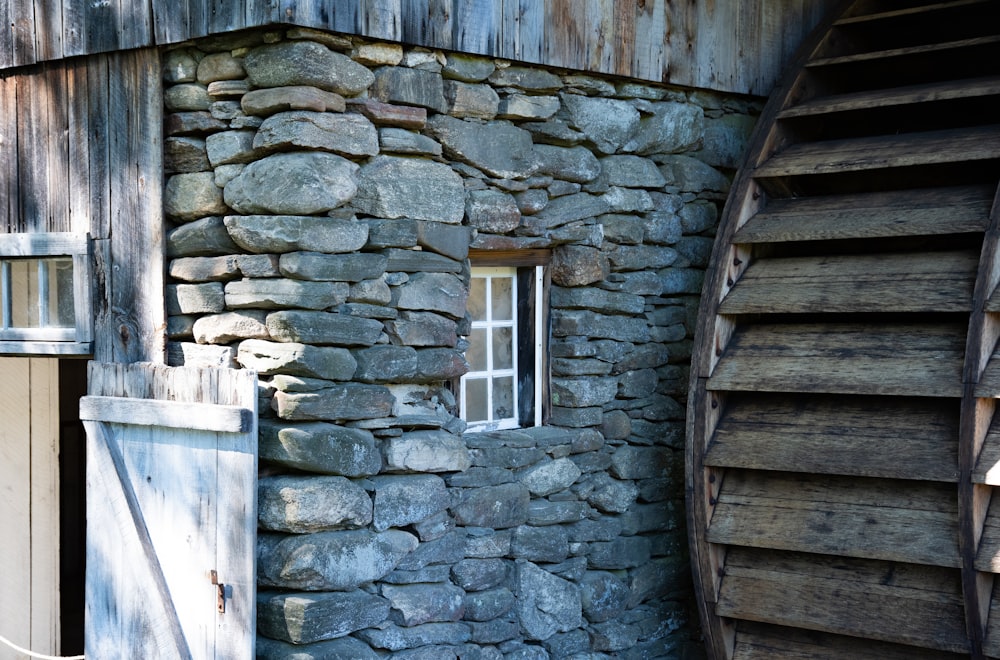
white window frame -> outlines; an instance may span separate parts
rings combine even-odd
[[[499,267],[473,266],[471,270],[472,278],[486,278],[486,319],[471,322],[472,329],[484,329],[486,338],[485,354],[487,362],[485,370],[469,372],[461,377],[459,387],[459,405],[462,419],[468,423],[468,432],[477,432],[521,428],[519,416],[521,393],[518,386],[519,374],[523,366],[519,362],[518,347],[520,343],[518,333],[518,272],[521,268],[510,266]],[[534,289],[534,312],[533,327],[534,359],[531,367],[534,373],[533,384],[533,417],[530,426],[542,425],[544,345],[544,266],[534,265],[533,269]],[[496,276],[512,279],[512,319],[500,321],[492,320],[492,281]],[[514,417],[494,419],[492,380],[498,377],[511,377],[514,385],[513,400]],[[467,381],[472,380],[487,380],[487,420],[470,422],[466,419],[467,403]],[[512,328],[512,364],[510,368],[492,369],[492,333],[495,328]]]
[[[88,234],[59,232],[28,234],[0,234],[0,313],[0,354],[17,355],[86,355],[92,353],[93,339],[93,312],[90,276],[92,269]],[[74,327],[53,327],[23,328],[10,327],[13,309],[12,293],[10,287],[10,269],[12,260],[33,259],[43,264],[47,258],[70,257],[73,263],[73,287]],[[46,269],[40,266],[38,272],[39,309],[42,323],[46,320],[47,306],[41,302],[47,297],[49,284]]]

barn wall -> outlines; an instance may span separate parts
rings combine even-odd
[[[678,85],[765,96],[776,81],[782,65],[821,16],[840,0],[748,0],[720,2],[693,0],[361,0],[180,0],[168,2],[129,0],[62,0],[40,4],[37,0],[10,0],[0,4],[0,25],[10,25],[13,29],[0,31],[0,69],[80,55],[175,43],[191,38],[280,23],[293,24],[374,38]]]
[[[165,323],[162,308],[162,89],[159,82],[160,54],[155,48],[78,58],[0,72],[0,231],[7,233],[62,232],[90,233],[95,261],[95,358],[114,361],[163,360]]]
[[[258,650],[267,657],[285,657],[295,645],[315,654],[365,658],[384,651],[413,653],[406,657],[560,658],[593,651],[635,658],[690,657],[700,646],[691,622],[691,591],[683,526],[683,421],[692,325],[717,213],[758,108],[739,98],[540,68],[499,66],[496,61],[294,30],[202,41],[164,54],[169,282],[166,295],[172,363],[248,367],[261,373]],[[466,433],[445,383],[462,373],[469,248],[500,254],[519,248],[551,251],[551,408],[547,425],[526,431]]]

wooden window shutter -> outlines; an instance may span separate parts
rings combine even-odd
[[[87,543],[85,650],[88,658],[253,658],[254,647],[257,429],[257,374],[248,370],[175,368],[149,364],[90,363],[87,396],[80,400],[81,416],[87,431]]]

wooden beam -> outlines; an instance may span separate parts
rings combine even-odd
[[[239,406],[129,398],[125,397],[88,396],[80,398],[80,418],[84,421],[96,421],[147,426],[158,426],[218,432],[240,433],[247,432],[252,426],[252,411]]]

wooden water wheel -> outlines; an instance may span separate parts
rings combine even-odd
[[[727,204],[705,286],[692,366],[687,459],[688,514],[692,561],[707,644],[713,658],[1000,658],[1000,513],[1000,452],[1000,346],[1000,267],[997,188],[1000,177],[1000,0],[855,0],[818,29],[786,83],[769,101]]]

